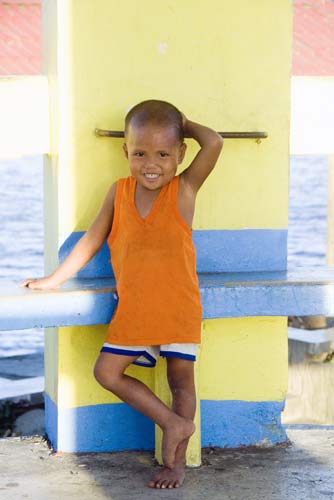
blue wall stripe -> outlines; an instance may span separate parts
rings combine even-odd
[[[65,452],[94,452],[136,450],[154,450],[154,423],[124,403],[104,404],[67,409],[58,411],[54,402],[45,393],[46,421],[46,432],[53,446],[57,450]],[[213,446],[233,448],[248,445],[271,446],[288,440],[280,421],[280,416],[284,406],[284,402],[271,402],[221,401],[201,400],[201,423],[202,447]]]
[[[213,273],[222,272],[238,272],[283,270],[287,268],[287,239],[288,231],[285,229],[246,229],[242,230],[193,230],[193,241],[196,247],[197,261],[197,272],[209,272]]]
[[[196,268],[198,273],[239,272],[262,271],[278,271],[287,269],[287,241],[288,231],[284,229],[250,229],[246,230],[193,230],[193,240],[196,250]],[[110,255],[108,246],[106,241],[97,254],[75,276],[79,278],[102,277],[114,277],[110,261]],[[73,232],[66,240],[59,249],[59,261],[61,262],[65,259],[79,239],[83,236],[84,232]]]
[[[65,452],[95,452],[133,450],[150,450],[154,448],[154,425],[152,421],[125,403],[103,404],[58,410],[54,402],[45,393],[46,411],[46,431],[53,447],[57,450]],[[57,436],[57,420],[59,433]]]
[[[111,265],[109,248],[106,241],[105,241],[102,247],[92,259],[80,270],[73,276],[80,278],[111,277],[115,277]],[[86,232],[72,232],[60,247],[58,253],[59,259],[59,263],[63,262],[69,254],[74,246],[85,233]]]
[[[201,400],[201,429],[202,447],[213,446],[233,448],[245,445],[257,445],[262,446],[271,445],[287,441],[287,437],[284,429],[281,423],[281,413],[284,408],[284,402],[275,402],[271,401],[261,402],[252,402],[232,400],[223,401]]]
[[[44,393],[45,415],[45,430],[48,437],[54,449],[57,450],[58,448],[58,413],[57,406],[47,393]]]

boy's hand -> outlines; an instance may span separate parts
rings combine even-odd
[[[24,280],[24,281],[19,284],[20,287],[26,287],[32,289],[38,289],[42,290],[49,289],[54,289],[58,288],[61,284],[57,284],[49,277],[44,277],[46,278],[36,279],[32,278]]]
[[[183,120],[184,135],[187,137],[194,138],[199,144],[202,147],[188,168],[187,168],[180,174],[185,182],[191,187],[194,193],[197,193],[203,183],[213,169],[221,152],[223,145],[223,138],[217,132],[210,128],[190,120],[181,112]]]

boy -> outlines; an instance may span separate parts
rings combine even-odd
[[[125,141],[123,147],[132,175],[118,180],[111,187],[95,220],[64,262],[49,276],[40,280],[28,279],[20,285],[41,289],[57,287],[87,263],[107,239],[116,280],[119,302],[109,326],[106,339],[94,368],[94,376],[102,386],[154,421],[163,431],[162,452],[164,467],[147,485],[153,488],[171,488],[181,486],[184,480],[186,451],[189,439],[195,430],[194,419],[196,404],[193,364],[200,339],[200,328],[202,313],[191,228],[197,192],[215,165],[223,145],[222,137],[211,129],[189,120],[173,105],[164,101],[148,100],[138,104],[128,112],[125,122]],[[131,363],[154,366],[158,352],[167,358],[167,376],[173,399],[173,405],[171,410],[141,382],[123,373]],[[177,166],[184,158],[186,146],[183,140],[185,134],[195,139],[202,146],[190,166],[176,177]]]

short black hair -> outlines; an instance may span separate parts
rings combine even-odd
[[[148,124],[152,124],[171,127],[175,129],[176,136],[182,143],[184,139],[183,121],[181,112],[172,104],[166,101],[152,99],[150,100],[146,100],[139,103],[130,109],[125,118],[125,128],[124,135],[127,136],[130,124],[136,127]]]

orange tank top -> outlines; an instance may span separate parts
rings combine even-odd
[[[202,308],[198,277],[196,273],[196,253],[192,238],[192,231],[179,212],[177,198],[179,179],[178,174],[167,184],[162,187],[148,215],[143,219],[139,214],[135,205],[136,180],[132,176],[118,179],[114,207],[114,218],[111,231],[107,239],[111,256],[111,261],[115,276],[118,299],[118,303],[108,328],[105,341],[119,345],[158,345],[170,343],[199,343],[201,334]]]

